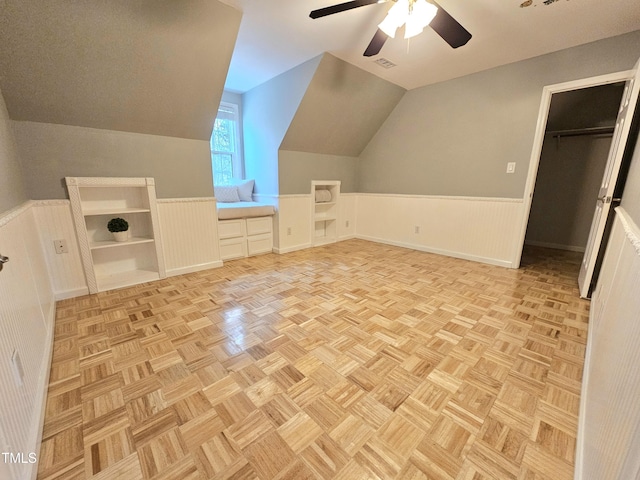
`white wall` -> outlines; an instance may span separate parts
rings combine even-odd
[[[0,91],[0,194],[0,254],[10,258],[0,273],[0,430],[1,452],[26,453],[39,452],[52,346],[55,306],[47,269],[39,241],[32,205],[27,199],[19,164],[19,160],[12,128],[2,96]],[[36,468],[30,464],[4,464],[4,456],[0,461],[0,474],[1,478],[23,479],[35,477]],[[15,351],[20,356],[24,373],[22,384],[16,383],[11,368],[11,359]]]
[[[41,246],[49,274],[51,284],[56,300],[60,300],[85,295],[89,293],[85,277],[78,243],[72,217],[70,204],[68,200],[33,201],[33,213],[37,227]],[[54,240],[64,240],[69,248],[67,253],[57,254],[54,247]]]
[[[0,435],[6,443],[2,445],[2,452],[23,453],[38,453],[40,448],[54,328],[55,306],[47,269],[40,243],[31,202],[28,202],[0,217],[0,244],[3,254],[11,258],[0,273]],[[4,478],[25,479],[34,477],[36,466],[27,463],[2,467],[10,470],[10,476]],[[11,366],[11,359],[15,351],[19,355],[24,372],[23,383],[16,382]]]
[[[338,205],[338,240],[357,238],[513,268],[512,262],[517,246],[517,231],[522,219],[523,201],[515,199],[496,199],[465,197],[436,197],[412,195],[372,194],[348,194],[340,194]],[[280,254],[311,247],[311,196],[307,195],[279,195],[276,223],[279,240],[274,242],[274,251]],[[415,233],[415,226],[419,227],[419,233]]]
[[[635,146],[627,179],[622,195],[622,206],[637,225],[640,225],[640,136],[639,136]]]
[[[359,194],[357,202],[357,218],[356,237],[364,239],[507,267],[513,267],[512,261],[516,248],[518,228],[523,214],[523,201],[515,199],[511,199],[380,194]]]
[[[312,199],[310,194],[300,194],[298,195],[281,195],[277,197],[277,210],[275,222],[274,247],[274,253],[284,253],[312,247],[311,226]],[[355,238],[357,217],[356,211],[358,195],[350,193],[341,194],[338,201],[338,211],[337,228],[339,241],[351,238]]]
[[[637,400],[640,396],[640,348],[640,294],[640,177],[640,137],[635,145],[620,208],[616,209],[614,223],[599,277],[591,302],[588,340],[582,387],[575,476],[576,480],[623,480],[640,478],[640,404]]]
[[[243,94],[242,98],[243,114],[245,177],[256,180],[255,192],[261,194],[278,195],[278,177],[279,173],[278,158],[278,150],[282,141],[318,65],[322,57],[318,56],[286,72]]]
[[[280,195],[278,198],[278,210],[276,215],[275,222],[277,232],[277,241],[274,235],[274,251],[277,253],[287,253],[293,251],[311,247],[311,207],[312,203],[310,194],[300,194],[298,195]]]
[[[194,198],[192,199],[167,199],[158,201],[158,212],[167,276],[177,275],[222,266],[218,241],[218,237],[216,203],[214,198]]]
[[[624,480],[640,478],[640,405],[638,401],[640,397],[640,348],[640,295],[640,230],[623,208],[618,208],[599,279],[591,304],[588,340],[582,387],[575,478],[579,480]]]

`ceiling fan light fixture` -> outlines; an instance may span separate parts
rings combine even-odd
[[[397,0],[388,12],[386,18],[377,27],[384,32],[388,37],[394,38],[397,29],[405,23],[409,9],[409,0]]]
[[[424,0],[397,0],[395,4],[390,9],[385,18],[378,26],[387,36],[394,38],[397,29],[405,24],[405,38],[410,38],[421,33],[426,26],[433,20],[438,10],[436,6]]]
[[[377,27],[384,32],[389,38],[394,38],[396,31],[399,26],[395,22],[387,16]]]
[[[422,33],[423,29],[428,26],[435,16],[438,10],[436,6],[423,0],[416,0],[414,3],[407,16],[405,24],[405,38],[407,39]]]

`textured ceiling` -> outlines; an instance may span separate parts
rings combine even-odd
[[[188,138],[208,140],[223,88],[241,17],[239,11],[215,0],[87,0],[79,1],[57,0],[0,0],[0,85],[11,119],[61,124]]]
[[[315,20],[308,17],[311,10],[339,3],[345,0],[280,0],[276,2],[261,0],[226,0],[244,13],[225,88],[240,92],[244,92],[289,69],[326,51],[350,63],[407,89],[442,81],[528,58],[640,29],[640,0],[437,0],[440,4],[474,35],[466,46],[453,50],[430,28],[408,42],[402,38],[402,32],[394,39],[388,40],[378,56],[366,59],[362,54],[391,3],[371,5]],[[373,62],[382,56],[398,66],[386,70]]]

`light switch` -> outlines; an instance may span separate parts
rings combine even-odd
[[[515,171],[516,163],[514,162],[508,162],[507,165],[506,173],[514,173]]]

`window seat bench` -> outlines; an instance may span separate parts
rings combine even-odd
[[[255,202],[235,202],[231,203],[218,203],[217,208],[220,252],[222,261],[273,252],[273,217],[275,210],[274,206]]]

